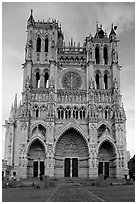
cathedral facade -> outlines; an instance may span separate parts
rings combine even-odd
[[[25,49],[25,62],[23,65],[23,84],[22,99],[19,105],[17,105],[17,94],[11,109],[9,120],[5,121],[6,132],[5,137],[5,159],[11,168],[13,173],[22,178],[35,177],[39,177],[39,175],[48,175],[52,177],[73,177],[96,178],[99,174],[103,174],[105,178],[121,178],[127,174],[126,126],[126,118],[120,90],[120,66],[118,62],[118,42],[116,34],[116,27],[111,26],[109,36],[103,30],[102,25],[97,25],[95,36],[90,35],[86,37],[82,46],[78,43],[77,45],[71,40],[68,46],[65,45],[64,38],[61,26],[56,20],[49,20],[46,22],[35,22],[32,11],[27,23],[27,39]]]

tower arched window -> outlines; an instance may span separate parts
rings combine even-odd
[[[99,47],[97,46],[95,49],[95,56],[96,64],[99,64],[100,62]]]
[[[103,56],[104,54],[104,64],[108,64],[108,51],[107,47],[104,47]]]
[[[80,111],[80,119],[84,118],[83,117],[82,114],[83,116],[83,111],[81,109]]]
[[[59,108],[58,111],[58,119],[61,119],[61,113]]]
[[[86,115],[85,114],[85,110],[83,108],[83,118],[84,120]]]
[[[49,41],[47,37],[45,40],[45,52],[48,52]]]
[[[95,78],[96,84],[96,89],[99,89],[100,88],[99,79],[99,74],[97,73]]]
[[[73,118],[77,117],[76,116],[75,107],[73,110]]]
[[[104,75],[104,83],[105,89],[108,89],[108,76],[106,72]]]
[[[49,84],[49,74],[46,72],[44,76],[44,88],[48,88]]]
[[[65,119],[67,119],[68,118],[67,109],[65,111]]]
[[[39,36],[37,39],[36,50],[36,52],[41,52],[41,38]]]
[[[40,117],[39,116],[39,111],[37,107],[36,112],[36,118]]]
[[[65,118],[64,117],[64,111],[65,110],[61,109],[61,119]]]
[[[108,117],[108,114],[106,109],[105,111],[105,119],[109,118]]]
[[[86,115],[85,108],[83,106],[80,111],[80,119],[85,119]]]
[[[66,112],[66,119],[70,118],[71,116],[71,111],[69,107],[67,107]]]
[[[77,107],[74,107],[73,112],[73,118],[78,119],[78,111]]]
[[[78,110],[76,108],[76,119],[78,119]]]
[[[40,75],[38,71],[36,74],[36,88],[40,88]]]

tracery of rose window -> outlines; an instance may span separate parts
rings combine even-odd
[[[64,76],[62,80],[62,84],[64,88],[71,90],[74,90],[79,89],[82,83],[81,77],[79,76],[80,75],[74,72],[67,72]]]

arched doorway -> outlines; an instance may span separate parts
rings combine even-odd
[[[116,154],[115,149],[113,145],[109,140],[104,140],[106,141],[103,141],[99,147],[98,154],[99,165],[98,166],[98,175],[102,174],[103,176],[104,174],[104,178],[109,178],[107,177],[114,178],[115,178],[116,174]]]
[[[43,144],[39,139],[35,139],[30,145],[29,147],[27,157],[28,155],[28,177],[39,177],[40,175],[44,175],[45,173],[45,161],[46,155],[45,148]]]
[[[56,144],[55,151],[55,176],[58,177],[87,177],[88,175],[88,165],[89,153],[87,143],[83,136],[77,131],[73,128],[71,128],[61,135]]]

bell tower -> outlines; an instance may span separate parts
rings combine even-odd
[[[92,176],[96,171],[100,172],[100,170],[96,168],[98,167],[99,169],[101,164],[104,169],[103,165],[107,165],[101,158],[100,153],[96,154],[97,153],[96,149],[98,145],[101,141],[101,135],[105,135],[105,131],[109,132],[116,146],[118,152],[114,154],[120,155],[116,158],[115,158],[113,163],[109,169],[114,173],[111,168],[115,166],[115,164],[119,164],[115,170],[117,172],[117,176],[127,173],[126,154],[125,150],[126,148],[126,140],[125,127],[126,119],[125,112],[123,106],[121,102],[120,81],[120,70],[121,68],[118,61],[118,50],[117,46],[118,42],[115,30],[117,27],[112,25],[109,37],[107,35],[105,30],[104,32],[101,24],[99,28],[98,23],[96,33],[94,37],[90,36],[86,38],[87,52],[87,64],[88,62],[87,71],[87,81],[89,96],[89,127],[90,135],[92,135],[90,139],[91,149],[91,164],[94,163],[93,155],[97,158],[95,161],[95,165],[91,165],[90,170]],[[125,172],[122,172],[124,166],[125,168]],[[123,155],[123,160],[121,156],[121,155]],[[102,172],[106,170],[102,170]]]
[[[26,83],[30,83],[31,87],[34,88],[45,88],[49,87],[49,81],[52,79],[56,80],[55,79],[55,63],[57,60],[57,46],[62,44],[63,42],[63,35],[61,29],[58,24],[58,21],[54,20],[51,21],[50,19],[46,22],[35,22],[34,18],[33,17],[33,12],[31,9],[31,14],[28,20],[27,25],[27,38],[25,50],[25,59],[24,68],[23,87],[23,91],[25,91],[25,89]]]
[[[54,139],[54,125],[55,105],[56,97],[55,93],[57,88],[57,51],[59,46],[62,46],[63,42],[63,36],[61,26],[57,20],[50,19],[46,22],[35,21],[33,16],[33,12],[31,9],[31,14],[27,22],[27,37],[25,51],[25,62],[23,65],[23,72],[24,70],[23,79],[22,106],[27,112],[26,117],[24,114],[24,120],[28,122],[29,127],[27,131],[26,139],[28,143],[30,140],[30,124],[42,122],[46,130],[46,136],[45,140],[47,144],[47,149],[49,148],[52,152],[53,143]],[[50,165],[50,169],[46,168],[46,172],[50,171],[51,176],[53,173],[53,167],[54,166]],[[53,156],[47,151],[47,164],[48,162],[48,154],[51,158]]]

